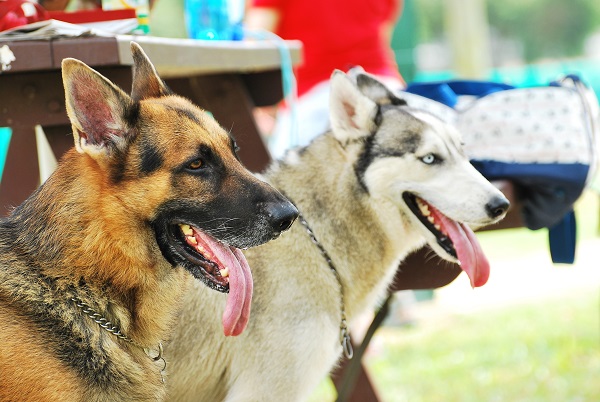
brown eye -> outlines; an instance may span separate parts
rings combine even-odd
[[[196,170],[202,168],[203,166],[203,162],[201,159],[197,159],[193,161],[187,166],[188,168],[189,169]]]

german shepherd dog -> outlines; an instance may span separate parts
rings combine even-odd
[[[252,247],[273,239],[290,226],[298,213],[292,204],[277,191],[247,171],[238,160],[234,140],[208,114],[184,98],[171,94],[140,47],[132,42],[134,62],[132,96],[78,60],[64,59],[62,66],[67,111],[72,124],[75,148],[65,154],[54,174],[6,218],[0,221],[0,357],[0,401],[155,401],[164,399],[165,387],[161,373],[165,363],[160,354],[162,341],[168,338],[186,288],[195,276],[211,289],[229,293],[222,321],[226,335],[239,335],[247,323],[252,292],[252,279],[247,263],[239,248]]]
[[[408,253],[428,243],[443,259],[460,263],[474,286],[482,286],[488,279],[489,265],[471,229],[495,223],[505,215],[509,205],[503,194],[472,167],[462,149],[459,132],[431,115],[410,107],[373,77],[359,73],[355,83],[345,73],[335,72],[331,82],[330,109],[331,131],[317,138],[305,148],[289,151],[281,161],[274,163],[266,173],[267,180],[293,201],[300,211],[300,217],[291,230],[276,240],[245,252],[256,280],[253,311],[247,330],[238,338],[224,338],[216,334],[219,324],[214,312],[222,308],[223,301],[200,286],[194,286],[187,294],[179,322],[166,349],[170,359],[168,389],[168,399],[174,401],[303,401],[335,365],[343,350],[345,319],[350,321],[363,311],[374,308],[389,286],[400,263]]]

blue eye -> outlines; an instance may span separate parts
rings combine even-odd
[[[429,165],[433,164],[438,161],[438,159],[434,154],[430,153],[421,158],[421,161],[426,164]]]

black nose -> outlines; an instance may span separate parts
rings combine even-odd
[[[509,201],[503,196],[496,196],[489,202],[485,205],[486,211],[490,218],[496,218],[506,213],[510,205]]]
[[[298,215],[298,211],[292,203],[286,201],[283,202],[268,204],[266,209],[272,229],[276,232],[279,233],[289,229],[297,217]]]

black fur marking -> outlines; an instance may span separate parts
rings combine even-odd
[[[126,109],[124,115],[124,120],[128,127],[135,127],[139,119],[140,110],[140,106],[139,102],[132,102]]]
[[[357,176],[359,182],[362,188],[367,192],[369,192],[364,182],[364,174],[367,168],[372,162],[375,156],[372,151],[376,135],[379,128],[382,123],[383,119],[383,106],[378,104],[377,110],[374,119],[375,127],[373,131],[370,135],[365,142],[365,145],[355,165],[355,172]]]
[[[380,105],[378,105],[376,114],[374,118],[374,122],[376,126],[373,132],[373,134],[375,133],[381,124],[383,120],[382,106]]]
[[[367,96],[380,105],[402,106],[406,106],[407,102],[403,99],[399,98],[382,83],[376,79],[367,74],[359,74],[356,78],[359,89]]]
[[[221,158],[217,153],[212,150],[212,148],[205,144],[202,144],[198,149],[198,156],[209,166],[213,168],[212,170],[219,173],[219,177],[223,178],[225,173],[225,164]]]
[[[395,96],[391,96],[390,99],[392,105],[395,106],[408,106],[407,102],[403,99],[399,98]]]
[[[392,136],[382,136],[378,135],[383,121],[383,116],[386,112],[386,110],[397,109],[397,107],[389,105],[383,105],[379,107],[378,112],[375,118],[378,123],[376,131],[366,139],[365,145],[358,159],[355,164],[355,172],[362,188],[368,192],[364,177],[366,171],[375,159],[385,157],[401,157],[406,154],[411,153],[415,153],[420,145],[421,136],[415,131],[412,131],[411,128],[407,127],[396,135]],[[410,125],[414,122],[420,122],[416,119],[408,120],[406,126]]]
[[[354,169],[359,183],[364,190],[368,193],[368,189],[364,180],[364,176],[367,169],[376,157],[376,154],[373,150],[375,142],[376,132],[375,134],[370,135],[365,142],[365,145],[358,159],[355,164]]]
[[[381,156],[402,156],[408,153],[415,153],[420,145],[421,143],[421,136],[414,132],[407,132],[402,138],[398,147],[394,147],[393,149],[383,149],[380,153]]]
[[[197,124],[201,126],[201,122],[200,120],[193,109],[182,108],[180,107],[176,107],[169,105],[165,105],[166,108],[177,113],[177,115],[181,117],[185,117]]]
[[[120,183],[124,178],[125,174],[126,160],[126,152],[123,152],[115,148],[113,158],[113,162],[111,166],[110,175],[111,183],[116,184]]]
[[[162,155],[156,147],[152,145],[144,143],[141,150],[140,157],[141,161],[140,170],[143,175],[148,175],[157,170],[163,165],[164,159]]]

